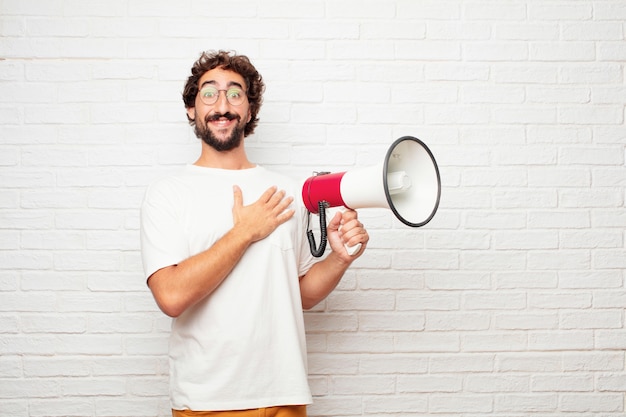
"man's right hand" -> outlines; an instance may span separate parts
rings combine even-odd
[[[233,215],[234,227],[238,229],[242,232],[248,234],[251,242],[255,242],[263,239],[273,232],[276,228],[287,221],[294,215],[295,211],[290,206],[293,201],[293,197],[286,195],[285,191],[279,190],[274,186],[265,191],[256,202],[246,206],[243,205],[243,196],[240,187],[236,186],[233,187],[234,199],[234,203],[232,211]]]

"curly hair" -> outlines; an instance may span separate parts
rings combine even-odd
[[[221,51],[209,51],[203,52],[199,58],[193,65],[191,69],[191,73],[186,82],[182,96],[186,108],[195,108],[195,100],[199,90],[199,82],[201,77],[207,72],[213,69],[218,68],[235,72],[242,76],[246,84],[246,94],[249,102],[251,118],[245,127],[244,134],[246,137],[254,132],[259,120],[257,116],[262,103],[262,96],[265,89],[265,85],[260,74],[245,55],[237,55],[235,52]],[[186,115],[191,126],[195,126],[195,120]]]

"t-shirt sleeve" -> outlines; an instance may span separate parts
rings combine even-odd
[[[148,188],[142,204],[140,218],[141,252],[145,278],[148,279],[154,272],[165,267],[177,264],[190,256],[188,244],[184,234],[184,230],[177,216],[176,197],[172,190],[168,191],[168,187],[160,182]]]

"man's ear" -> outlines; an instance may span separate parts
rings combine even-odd
[[[250,110],[248,110],[248,115],[247,119],[246,124],[250,122],[252,118],[252,115]]]
[[[188,119],[191,121],[195,121],[196,114],[195,109],[195,107],[187,107],[186,110]]]

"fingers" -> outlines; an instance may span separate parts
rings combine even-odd
[[[336,212],[332,219],[328,222],[327,226],[327,230],[330,231],[338,231],[342,224],[342,213],[340,212]]]
[[[242,192],[239,186],[235,185],[233,187],[234,207],[242,207],[243,205],[243,199]]]
[[[268,207],[273,208],[274,212],[281,213],[289,207],[292,203],[294,199],[290,196],[286,196],[286,192],[282,190],[278,191],[275,191],[267,203]]]
[[[258,201],[264,203],[265,203],[269,202],[272,197],[276,195],[277,187],[273,186],[269,188],[259,197]]]
[[[351,210],[347,210],[341,214],[341,225],[340,232],[343,242],[351,246],[355,245],[359,243],[364,244],[369,240],[369,236],[362,223],[358,219],[357,211]]]

